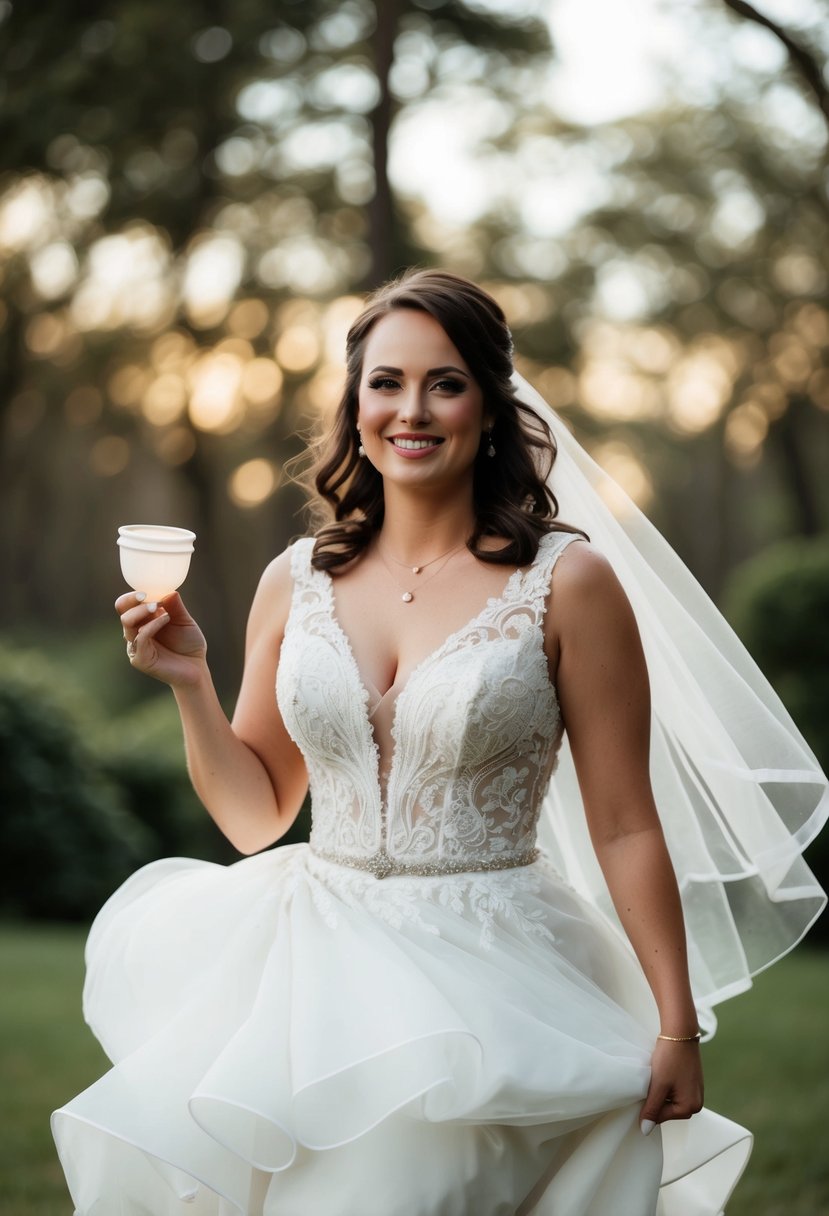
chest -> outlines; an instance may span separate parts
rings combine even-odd
[[[485,607],[418,660],[404,678],[398,670],[397,685],[385,691],[373,688],[371,678],[361,670],[353,646],[337,615],[329,578],[321,574],[295,603],[288,623],[279,666],[277,686],[282,715],[300,745],[314,747],[324,739],[325,750],[344,751],[379,744],[379,752],[388,759],[398,744],[418,751],[427,737],[431,747],[473,760],[468,751],[491,746],[496,735],[500,746],[518,746],[526,729],[557,717],[557,699],[550,679],[540,615],[517,594],[519,574],[512,577],[512,593],[490,599]]]
[[[522,573],[480,562],[469,556],[451,580],[430,574],[428,568],[416,574],[407,567],[391,572],[376,561],[367,561],[346,574],[330,579],[330,613],[348,646],[365,686],[374,698],[382,698],[403,688],[414,672],[450,638],[457,638],[467,626],[474,626],[494,606],[500,603],[520,579]]]

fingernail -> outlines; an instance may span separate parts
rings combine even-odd
[[[146,598],[146,593],[142,592],[137,592],[135,595],[136,600],[139,602],[143,602]]]
[[[654,1121],[646,1119],[641,1121],[640,1125],[642,1133],[645,1136],[650,1135],[656,1125]]]
[[[157,609],[158,605],[157,602],[151,602],[146,605],[146,607],[149,613],[154,613]]]

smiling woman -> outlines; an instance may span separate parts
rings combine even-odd
[[[481,390],[441,326],[427,314],[398,311],[382,319],[370,334],[364,354],[366,369],[361,377],[357,423],[366,456],[383,478],[387,507],[389,495],[411,483],[398,480],[409,475],[408,464],[417,464],[417,493],[463,494],[471,504],[474,463],[480,449],[483,432],[491,427],[492,419],[485,417]],[[394,355],[404,366],[396,368],[383,360]]]
[[[421,477],[426,486],[434,476],[432,503],[448,509],[447,494],[470,518],[469,551],[485,563],[525,565],[535,554],[538,541],[557,515],[555,496],[545,481],[554,461],[554,448],[534,414],[516,395],[512,383],[512,343],[499,306],[479,289],[460,290],[458,277],[440,272],[421,272],[403,278],[378,294],[352,327],[348,341],[346,386],[331,431],[319,448],[314,483],[319,499],[334,510],[335,523],[319,531],[314,553],[314,566],[332,570],[360,555],[387,514],[386,492],[397,493],[395,477],[386,488],[384,474],[391,459],[383,450],[397,433],[394,455],[403,459],[402,448],[421,445],[423,437],[449,441],[447,452],[426,448],[425,468],[400,475]],[[368,420],[373,456],[359,436],[364,417]],[[570,532],[579,530],[556,519],[555,528]],[[440,479],[444,466],[450,475]]]
[[[198,1216],[390,1216],[719,1216],[748,1155],[750,1134],[703,1108],[699,1026],[712,1001],[738,990],[749,946],[759,967],[796,942],[823,899],[797,854],[825,817],[826,783],[744,652],[695,644],[722,686],[706,697],[683,650],[692,631],[645,558],[626,549],[629,534],[581,472],[585,459],[528,386],[513,379],[511,337],[499,305],[473,283],[439,271],[407,274],[375,295],[348,333],[346,387],[316,470],[317,489],[335,518],[279,555],[264,573],[251,610],[242,687],[231,725],[211,685],[204,637],[176,593],[157,606],[128,593],[115,602],[132,666],[172,686],[182,718],[192,780],[208,811],[241,853],[254,854],[286,834],[311,786],[311,841],[248,857],[225,869],[175,858],[145,867],[116,892],[97,917],[88,942],[84,1012],[115,1067],[52,1118],[77,1213],[173,1214],[184,1200]],[[691,983],[682,904],[663,824],[681,869],[694,955]],[[769,776],[790,795],[780,816],[763,790]],[[684,588],[697,616],[721,635],[722,621]],[[603,547],[631,580],[636,615]],[[572,523],[560,522],[553,485],[565,492]],[[638,617],[655,675],[653,707]],[[667,619],[683,625],[675,642],[664,636]],[[737,725],[716,719],[720,697]]]

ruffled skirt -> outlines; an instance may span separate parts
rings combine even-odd
[[[660,1216],[718,1216],[743,1168],[752,1143],[747,1131],[708,1111],[642,1136],[638,1124],[657,1024],[653,1001],[629,945],[607,928],[544,859],[514,870],[435,877],[375,877],[321,860],[304,844],[249,857],[227,867],[173,858],[144,867],[114,894],[93,924],[87,947],[84,1015],[115,1066],[105,1076],[53,1115],[53,1132],[79,1216]]]

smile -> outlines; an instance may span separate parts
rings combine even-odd
[[[394,437],[390,439],[392,445],[403,450],[421,450],[439,445],[443,440],[433,437],[417,439],[398,437]]]

